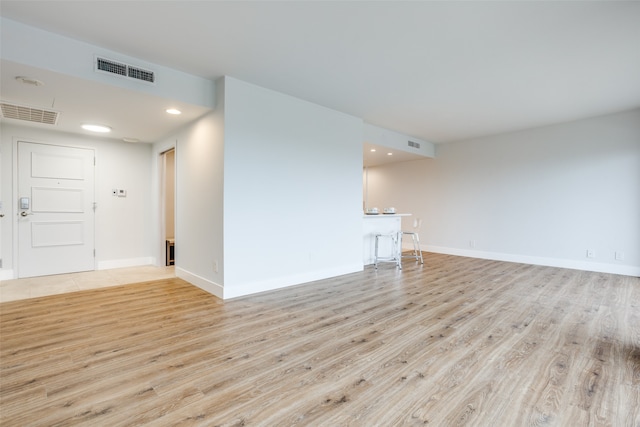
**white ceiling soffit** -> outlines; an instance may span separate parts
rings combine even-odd
[[[124,77],[143,82],[153,84],[155,83],[155,72],[136,66],[103,57],[95,56],[95,70],[98,72]]]
[[[80,129],[82,123],[98,123],[108,125],[113,131],[100,137],[121,140],[125,138],[147,143],[159,141],[167,135],[171,133],[211,111],[209,107],[194,105],[119,87],[78,78],[44,69],[2,60],[0,64],[0,85],[3,103],[24,106],[45,111],[58,112],[55,130],[64,132],[90,134]],[[27,85],[16,80],[15,76],[29,76],[43,82],[41,86]],[[173,116],[166,113],[166,108],[177,108],[183,112],[178,116]],[[5,117],[4,112],[0,119],[8,124],[15,121]],[[20,124],[38,126],[43,125],[21,120]],[[88,67],[91,68],[92,57],[88,57]],[[140,87],[148,84],[135,82]],[[120,80],[114,76],[108,79]]]
[[[365,142],[363,145],[363,167],[373,167],[393,163],[404,162],[408,161],[428,159],[430,157],[415,153],[412,153],[394,148]]]
[[[99,45],[93,45],[55,33],[43,31],[38,28],[3,18],[0,27],[1,50],[2,60],[50,71],[71,77],[158,97],[210,108],[215,106],[215,85],[212,80],[184,72],[177,68],[172,68],[156,64],[140,58],[132,57],[126,54],[109,50]],[[119,67],[124,69],[124,75],[113,72]],[[100,71],[96,58],[102,58]],[[47,87],[50,82],[41,79]],[[4,14],[4,1],[0,13]],[[63,97],[65,93],[60,93],[56,96]],[[111,70],[106,65],[111,65]]]

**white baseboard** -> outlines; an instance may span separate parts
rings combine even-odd
[[[224,290],[223,286],[214,282],[197,275],[189,272],[179,267],[175,268],[176,277],[180,278],[217,297],[223,300],[224,294]]]
[[[0,281],[9,280],[11,280],[15,278],[13,269],[0,269]]]
[[[261,281],[257,281],[234,286],[224,286],[209,280],[178,267],[175,268],[176,276],[219,298],[226,300],[243,296],[279,289],[343,275],[361,271],[363,270],[362,264],[356,264],[347,266],[301,274],[270,279]]]
[[[97,261],[97,270],[102,270],[120,268],[132,267],[150,265],[155,265],[155,257],[142,257],[138,258],[124,259],[113,260]]]
[[[280,277],[261,281],[257,281],[234,286],[224,286],[224,300],[267,291],[274,290],[339,276],[356,272],[363,271],[363,265],[359,263],[352,265],[347,265],[330,269],[322,270],[295,275]]]
[[[452,255],[484,259],[546,266],[598,272],[623,275],[635,277],[640,277],[640,267],[636,266],[611,264],[576,260],[532,256],[491,252],[425,245],[420,245],[423,251]],[[413,249],[408,247],[405,249]]]

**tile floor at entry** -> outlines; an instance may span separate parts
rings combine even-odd
[[[175,266],[161,267],[148,265],[143,266],[65,274],[0,281],[0,303],[5,302],[85,290],[156,280],[175,277]]]

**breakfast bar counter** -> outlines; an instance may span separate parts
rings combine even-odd
[[[410,216],[411,214],[406,213],[384,214],[365,214],[363,217],[363,261],[364,265],[374,264],[375,246],[375,235],[379,233],[383,234],[392,233],[397,233],[401,231],[401,218],[405,216]],[[389,242],[383,242],[379,249],[380,256],[387,256],[393,252]]]

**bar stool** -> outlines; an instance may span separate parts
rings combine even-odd
[[[402,231],[400,232],[402,236],[407,235],[409,235],[412,237],[413,249],[413,255],[402,255],[401,258],[413,258],[423,264],[423,256],[420,247],[418,231],[421,227],[422,219],[416,218],[413,222],[413,231]],[[400,242],[402,242],[402,237],[401,238]]]
[[[395,262],[397,267],[402,270],[401,259],[401,255],[399,243],[399,238],[401,233],[393,232],[391,233],[377,233],[375,236],[375,252],[374,265],[377,270],[379,262]],[[390,256],[384,257],[379,257],[379,244],[381,239],[389,239],[391,246],[391,251]]]

